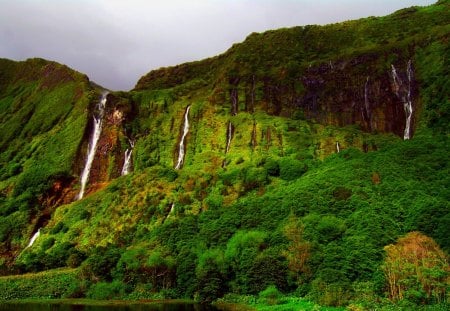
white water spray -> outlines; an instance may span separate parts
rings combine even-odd
[[[394,66],[395,65],[391,65],[391,68],[393,80],[394,91],[398,98],[402,101],[405,113],[406,118],[405,123],[404,136],[404,140],[409,140],[411,137],[411,122],[413,113],[413,109],[411,93],[412,76],[413,74],[412,67],[412,63],[409,59],[407,66],[407,75],[408,83],[406,92],[405,87],[401,87],[404,85],[398,75]]]
[[[398,76],[396,69],[392,63],[391,65],[391,69],[393,80],[394,86],[394,90],[395,94],[399,97],[399,93],[401,81]]]
[[[175,203],[172,203],[171,206],[171,208],[166,218],[167,219],[168,219],[173,215],[175,207]]]
[[[98,141],[99,140],[102,128],[102,124],[107,98],[108,92],[103,92],[101,99],[97,105],[98,111],[98,117],[93,116],[94,122],[94,131],[92,135],[91,139],[89,143],[87,155],[86,162],[84,169],[81,176],[81,188],[77,198],[79,200],[83,198],[86,185],[88,181],[91,168],[94,159]]]
[[[130,140],[130,149],[126,149],[125,154],[123,167],[121,173],[122,176],[128,174],[130,170],[131,162],[131,157],[134,146],[134,142]]]
[[[411,138],[410,134],[411,120],[413,112],[412,102],[411,95],[412,70],[412,63],[410,59],[407,64],[407,68],[408,86],[407,99],[404,103],[404,108],[406,116],[406,123],[404,133],[404,140],[407,140]]]
[[[228,153],[229,152],[232,136],[232,125],[231,121],[228,122],[227,135],[227,140],[226,149],[225,153]]]
[[[340,146],[339,142],[336,142],[336,150],[338,154],[340,151]]]
[[[27,248],[31,247],[37,239],[39,237],[40,233],[40,229],[38,229],[38,231],[33,235],[28,244],[26,247]]]
[[[185,113],[184,118],[184,124],[183,133],[180,141],[179,148],[178,159],[177,163],[175,167],[176,171],[182,167],[184,161],[185,149],[185,140],[187,133],[188,135],[189,127],[189,121],[188,116],[190,108],[190,106],[188,106]]]

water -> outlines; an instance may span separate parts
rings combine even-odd
[[[166,218],[167,219],[168,219],[173,215],[175,206],[175,203],[172,203],[171,206],[171,208]]]
[[[190,106],[188,106],[185,113],[184,118],[184,124],[183,133],[180,141],[179,148],[178,159],[177,163],[175,167],[176,171],[182,167],[184,161],[185,149],[185,139],[188,133],[189,129],[189,121],[188,116],[190,108]]]
[[[2,303],[0,306],[0,311],[18,311],[16,310],[25,311],[106,311],[110,310],[115,311],[216,311],[219,310],[210,305],[187,304],[172,303],[144,304],[134,304],[132,303],[128,305],[121,304],[115,305],[95,306],[91,305],[73,304],[35,303]]]
[[[399,97],[399,93],[401,80],[399,78],[395,67],[391,63],[391,70],[393,79],[394,89],[395,94]]]
[[[411,90],[412,77],[413,73],[411,60],[409,60],[407,66],[406,72],[408,81],[407,82],[407,88],[405,92],[405,88],[406,82],[401,80],[401,79],[398,75],[394,65],[391,65],[391,69],[393,81],[394,91],[398,98],[402,101],[405,113],[406,118],[405,123],[404,136],[404,140],[407,140],[411,138],[411,121],[413,113],[412,97]]]
[[[131,162],[131,157],[134,146],[134,142],[130,141],[130,149],[126,149],[125,154],[123,167],[121,173],[122,176],[128,174],[130,170]]]
[[[407,99],[404,103],[404,108],[406,116],[406,123],[404,133],[404,140],[410,139],[411,137],[410,133],[411,121],[412,116],[413,112],[412,102],[411,95],[412,70],[412,64],[411,60],[409,60],[407,66],[408,88],[407,95]]]
[[[81,188],[77,198],[79,200],[83,198],[85,190],[86,185],[88,181],[91,168],[94,159],[98,141],[99,140],[102,128],[103,117],[107,99],[108,92],[104,92],[99,103],[97,105],[98,112],[98,116],[93,115],[94,123],[94,130],[91,139],[89,143],[87,155],[86,162],[84,169],[81,176]]]
[[[39,236],[40,234],[40,229],[38,229],[38,230],[32,237],[29,242],[29,243],[26,248],[28,248],[32,246]]]

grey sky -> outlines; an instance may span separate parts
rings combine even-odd
[[[386,15],[398,9],[415,5],[430,5],[437,0],[254,0],[109,0],[0,0],[0,57],[21,60],[32,57],[40,57],[60,62],[86,74],[94,81],[112,90],[127,90],[133,87],[141,76],[153,69],[205,58],[224,52],[234,43],[243,41],[248,34],[277,28],[311,24],[324,24],[370,16]]]

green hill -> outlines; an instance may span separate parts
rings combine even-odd
[[[389,299],[409,309],[416,305],[448,303],[450,234],[449,113],[449,1],[440,1],[432,6],[406,8],[386,17],[370,18],[323,26],[307,26],[250,34],[244,42],[236,44],[223,54],[204,60],[155,70],[142,77],[131,92],[109,92],[104,110],[98,103],[104,90],[85,76],[59,64],[39,59],[16,62],[0,59],[0,240],[1,272],[6,275],[71,267],[69,279],[80,281],[68,290],[67,285],[51,297],[130,298],[192,298],[209,302],[225,295],[228,300],[245,300],[246,295],[260,295],[260,300],[283,294],[307,298],[323,305],[363,307],[382,306]],[[84,199],[76,200],[91,138],[99,120],[101,126]],[[41,297],[42,285],[35,297],[32,289],[14,297],[5,277],[0,283],[6,298]],[[130,174],[123,174],[123,166],[132,149]],[[27,247],[34,233],[40,233],[35,242]],[[419,260],[407,261],[412,251]]]

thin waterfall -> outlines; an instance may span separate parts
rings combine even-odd
[[[189,129],[189,121],[188,116],[190,108],[190,106],[188,106],[185,113],[184,118],[184,124],[183,133],[180,141],[179,148],[178,159],[177,163],[175,167],[176,171],[182,167],[184,161],[185,151],[185,139],[188,133]]]
[[[410,59],[407,64],[407,70],[406,70],[408,82],[406,90],[405,84],[398,75],[394,65],[391,65],[391,70],[392,74],[394,91],[398,98],[402,101],[405,114],[406,118],[405,123],[404,136],[404,140],[409,140],[411,137],[411,123],[413,112],[412,98],[411,89],[413,71],[412,68],[412,62]]]
[[[336,142],[336,150],[338,154],[340,151],[340,146],[339,142]]]
[[[77,198],[79,200],[83,198],[86,186],[88,181],[91,168],[95,155],[97,147],[98,140],[99,140],[102,128],[102,124],[104,115],[108,92],[103,92],[101,99],[97,105],[98,113],[97,117],[94,113],[93,119],[94,123],[94,130],[89,143],[88,148],[86,162],[84,169],[81,176],[81,188]]]
[[[167,219],[168,219],[173,215],[175,207],[175,203],[172,203],[171,206],[171,208],[166,218]]]
[[[231,143],[233,131],[233,127],[231,121],[228,122],[227,133],[227,140],[225,153],[227,154],[229,151]]]
[[[413,112],[412,102],[411,95],[412,70],[412,64],[411,60],[409,60],[407,66],[408,88],[407,95],[407,99],[404,103],[404,108],[406,116],[406,123],[404,133],[404,140],[407,140],[411,138],[410,134],[411,120]]]
[[[40,233],[40,230],[42,229],[38,229],[38,231],[33,235],[28,244],[26,247],[27,248],[31,247],[37,239],[39,237]]]
[[[134,146],[134,142],[130,140],[130,148],[125,150],[125,154],[123,167],[121,173],[122,176],[128,174],[130,170],[131,162],[131,157]]]
[[[399,97],[399,93],[401,82],[396,71],[396,69],[392,63],[391,66],[391,70],[393,79],[394,89],[395,94]]]

